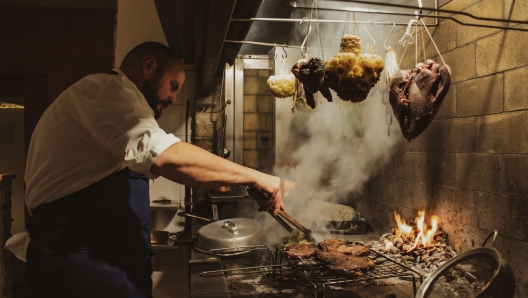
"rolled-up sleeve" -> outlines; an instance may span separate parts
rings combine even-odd
[[[91,134],[94,142],[107,151],[120,157],[123,165],[127,166],[131,170],[141,173],[151,179],[159,177],[150,171],[152,164],[161,153],[174,144],[178,143],[180,139],[173,135],[165,132],[154,119],[152,109],[146,105],[146,101],[136,88],[126,88],[122,85],[118,84],[103,85],[99,82],[93,82],[93,88],[84,88],[77,92],[86,99],[79,101],[84,112],[80,120],[82,124]],[[115,79],[120,79],[117,75]]]

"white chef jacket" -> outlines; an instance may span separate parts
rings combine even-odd
[[[152,179],[159,177],[150,172],[151,165],[162,152],[172,145],[180,141],[177,137],[162,130],[154,119],[154,113],[143,95],[134,84],[118,69],[113,70],[119,74],[93,74],[82,79],[63,92],[45,111],[37,125],[32,136],[26,165],[25,176],[26,187],[25,198],[29,211],[44,203],[50,202],[80,190],[126,167],[133,171],[139,172]]]

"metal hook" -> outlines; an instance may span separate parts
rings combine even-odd
[[[375,39],[372,36],[366,28],[366,24],[364,24],[364,28],[367,33],[372,40],[373,42],[373,47],[375,47],[376,43]],[[372,22],[375,26],[376,24],[376,23],[372,21],[369,22]]]
[[[276,43],[274,43],[274,47],[275,51],[274,56],[274,60],[278,59],[277,58],[277,47]]]
[[[284,51],[284,55],[282,55],[282,58],[285,59],[287,58],[287,52],[286,52],[284,47],[282,47],[283,51]]]
[[[395,23],[391,21],[391,22],[393,25],[392,29],[390,33],[387,37],[385,41],[384,42],[384,48],[387,49],[386,43],[392,34],[395,28]]]

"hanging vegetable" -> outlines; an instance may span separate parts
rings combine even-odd
[[[339,97],[343,100],[355,102],[360,102],[366,99],[371,88],[379,81],[381,72],[384,68],[384,63],[381,57],[375,54],[372,46],[368,45],[367,53],[361,53],[361,41],[359,37],[347,34],[344,35],[341,42],[341,52],[329,58],[325,64],[325,81],[329,87],[335,91]]]
[[[267,85],[271,93],[276,97],[280,98],[284,98],[294,96],[295,92],[295,76],[290,73],[281,72],[279,75],[273,75],[269,77],[267,81]]]
[[[319,91],[330,102],[332,102],[332,97],[330,91],[325,83],[325,71],[324,62],[318,58],[310,58],[306,55],[303,59],[299,60],[292,68],[292,72],[295,76],[303,85],[307,103],[312,109],[315,108],[315,100],[313,95]]]

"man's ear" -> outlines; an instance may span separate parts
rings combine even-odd
[[[142,71],[145,76],[149,76],[155,72],[157,66],[156,59],[153,55],[146,55],[142,60]]]

